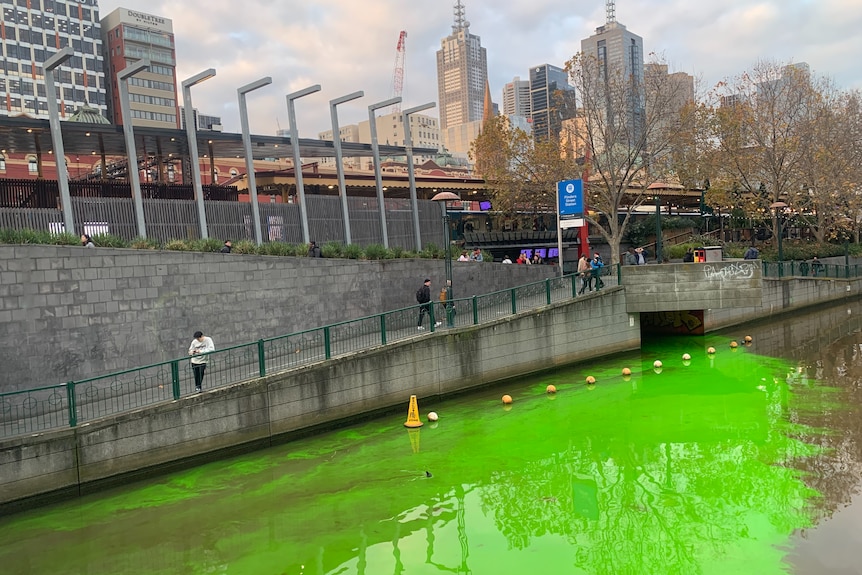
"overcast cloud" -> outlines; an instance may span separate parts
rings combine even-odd
[[[211,67],[216,69],[217,76],[193,89],[193,103],[202,113],[221,116],[225,131],[239,132],[236,87],[269,75],[274,83],[248,96],[252,133],[274,134],[278,127],[288,128],[285,94],[319,83],[323,90],[296,103],[300,136],[313,137],[330,127],[329,100],[363,89],[366,97],[339,106],[339,123],[345,125],[367,119],[367,105],[390,98],[399,31],[408,31],[403,93],[405,108],[437,100],[435,52],[453,24],[451,0],[186,0],[102,0],[99,5],[102,18],[119,6],[172,19],[176,43],[178,81]],[[833,78],[841,89],[862,89],[862,71],[856,59],[862,50],[862,0],[726,0],[719,2],[684,0],[617,0],[616,20],[644,39],[645,52],[661,54],[673,70],[691,73],[706,87],[752,68],[758,59],[809,63],[815,74]],[[464,0],[471,33],[478,35],[487,51],[489,79],[493,101],[500,102],[502,86],[516,76],[527,79],[530,66],[545,63],[561,66],[579,50],[580,42],[605,22],[605,2],[599,0]]]

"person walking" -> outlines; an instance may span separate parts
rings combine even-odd
[[[308,257],[318,258],[322,257],[321,250],[319,246],[317,245],[315,241],[310,241],[309,248],[307,256]]]
[[[600,253],[596,252],[593,259],[590,264],[591,266],[591,274],[595,282],[595,288],[598,292],[604,285],[604,284],[601,278],[602,270],[604,266]]]
[[[196,331],[193,339],[189,347],[188,353],[191,357],[191,365],[194,373],[195,385],[195,392],[199,394],[202,390],[202,383],[206,367],[209,359],[207,354],[215,351],[213,340],[209,336],[204,336],[201,331]]]
[[[636,261],[637,265],[646,265],[646,254],[643,248],[639,247],[635,249],[635,253]]]
[[[426,278],[423,283],[423,286],[418,289],[416,293],[416,299],[419,304],[419,313],[417,325],[417,329],[420,331],[424,330],[423,322],[426,312],[430,317],[433,312],[431,308],[431,301],[430,290],[431,280]]]
[[[447,327],[454,327],[454,316],[456,311],[454,307],[454,301],[452,301],[452,287],[451,280],[447,279],[446,284],[440,291],[439,297],[441,305],[441,312],[446,319]],[[438,327],[441,325],[442,321],[437,321],[435,325]]]
[[[591,266],[586,253],[584,253],[579,260],[577,270],[578,274],[581,279],[581,289],[579,290],[579,294],[583,294],[585,290],[589,287],[589,291],[592,291],[592,281]]]
[[[230,240],[226,240],[224,243],[223,247],[220,249],[220,253],[231,253],[232,249],[232,243]]]

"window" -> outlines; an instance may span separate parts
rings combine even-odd
[[[38,173],[38,164],[37,160],[35,156],[28,156],[27,160],[28,162],[28,171],[30,174],[34,174]]]
[[[230,176],[233,177],[237,177],[239,173],[237,169],[235,168],[231,168],[230,171]]]
[[[6,160],[5,156],[1,155],[0,156],[0,171],[5,171],[6,169]]]

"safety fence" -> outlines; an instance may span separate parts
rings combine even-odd
[[[411,338],[444,329],[489,323],[516,314],[578,297],[583,281],[576,273],[482,295],[409,307],[217,350],[208,354],[204,378],[204,389],[215,389]],[[188,356],[84,380],[20,391],[0,393],[0,438],[76,425],[104,417],[178,399],[194,392],[194,377]],[[598,285],[602,288],[620,285],[620,267],[615,265],[602,267]]]
[[[812,277],[842,279],[858,278],[862,273],[862,266],[847,262],[843,264],[824,263],[817,261],[806,260],[800,261],[762,262],[763,270],[763,277],[775,278],[794,277]]]

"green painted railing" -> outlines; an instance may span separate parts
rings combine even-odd
[[[858,264],[828,264],[820,262],[800,261],[766,262],[762,262],[763,270],[763,277],[777,278],[806,277],[841,279],[856,278],[862,276],[862,267]]]
[[[422,324],[423,330],[419,330],[419,305],[217,350],[209,354],[203,384],[205,390],[219,388],[359,351],[390,344],[449,327],[461,327],[492,322],[511,315],[576,298],[581,281],[576,273],[486,294],[451,300],[445,308],[441,302],[430,303]],[[188,356],[146,366],[77,381],[22,391],[0,393],[0,438],[76,425],[104,417],[178,399],[194,392],[194,378]],[[620,284],[620,273],[618,265],[602,268],[604,288]]]

